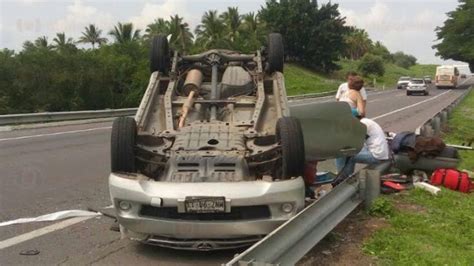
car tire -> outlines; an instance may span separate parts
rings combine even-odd
[[[424,93],[425,96],[428,96],[430,94],[428,93],[430,92],[426,91]]]
[[[283,72],[284,64],[284,47],[283,42],[282,35],[278,33],[271,33],[268,35],[267,54],[267,69],[269,73],[272,73],[276,71],[281,72]]]
[[[411,94],[408,90],[406,93],[407,96],[410,96]]]
[[[281,145],[282,162],[281,173],[277,176],[282,179],[287,179],[293,177],[303,176],[305,160],[305,154],[303,132],[299,120],[292,117],[283,117],[278,120],[276,126],[276,139]]]
[[[134,118],[128,117],[119,117],[113,121],[111,137],[111,172],[136,172],[135,150],[136,138],[137,127]]]
[[[158,35],[153,38],[151,46],[150,59],[150,70],[153,74],[153,72],[158,71],[162,73],[167,74],[170,66],[170,54],[168,42],[166,36],[162,35]]]

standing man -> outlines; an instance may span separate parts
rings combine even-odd
[[[359,75],[355,72],[353,71],[349,71],[346,76],[347,82],[341,84],[338,89],[336,96],[336,101],[339,101],[348,97],[347,94],[349,90],[349,88],[348,84],[351,78],[356,77]],[[364,109],[366,109],[367,95],[365,88],[364,87],[359,91],[362,97],[364,106]]]
[[[356,163],[359,163],[371,165],[378,164],[389,159],[390,154],[388,144],[383,129],[377,123],[370,119],[366,118],[363,118],[359,121],[367,127],[366,139],[363,147],[360,152],[356,155],[352,157],[344,157],[336,159],[336,165],[338,172],[339,176],[343,179],[350,176],[354,172]]]

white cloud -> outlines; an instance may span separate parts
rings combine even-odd
[[[152,23],[155,19],[160,18],[166,19],[168,20],[170,16],[173,16],[177,14],[181,17],[184,17],[187,21],[190,17],[187,13],[186,2],[181,0],[165,0],[164,2],[159,4],[148,2],[145,3],[139,15],[131,17],[129,21],[133,23],[135,27],[144,30],[148,24]]]
[[[393,52],[398,51],[403,51],[415,55],[422,62],[432,62],[441,60],[434,60],[434,51],[431,47],[436,37],[434,31],[436,27],[442,24],[446,17],[444,14],[440,15],[429,9],[429,5],[424,9],[399,9],[395,9],[393,5],[398,3],[388,3],[377,0],[368,8],[367,12],[359,12],[349,9],[340,8],[341,14],[346,17],[347,24],[361,28],[366,30],[372,39],[381,41],[385,45]]]
[[[67,12],[65,16],[52,23],[52,29],[56,32],[67,32],[71,35],[76,35],[82,31],[87,25],[92,24],[96,24],[99,28],[104,29],[110,28],[114,23],[114,18],[109,14],[105,12],[100,11],[96,8],[92,6],[85,5],[82,0],[75,0],[71,5],[67,6]]]

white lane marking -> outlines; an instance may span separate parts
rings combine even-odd
[[[449,90],[445,92],[436,96],[411,105],[403,107],[398,109],[381,115],[372,118],[370,118],[374,120],[382,118],[386,116],[393,115],[391,114],[397,113],[402,111],[416,106],[424,103],[435,99],[442,96],[443,95],[451,92],[453,90]]]
[[[81,222],[93,218],[91,217],[76,217],[44,227],[24,234],[20,235],[1,241],[0,242],[0,250],[10,247],[35,238],[55,231],[60,230],[67,227]]]
[[[383,99],[375,99],[367,102],[370,103],[376,102],[381,100]]]
[[[77,133],[94,131],[99,130],[111,129],[110,125],[109,127],[103,127],[86,129],[69,131],[57,132],[53,133],[49,133],[34,135],[25,136],[8,138],[4,138],[0,139],[0,142],[14,140],[19,140],[26,139],[43,137],[48,136],[62,135],[69,134],[73,134]]]

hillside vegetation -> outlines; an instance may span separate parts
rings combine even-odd
[[[285,67],[284,74],[288,95],[292,95],[333,91],[337,90],[340,83],[345,82],[345,76],[348,71],[357,71],[359,61],[355,60],[342,60],[337,63],[341,66],[341,69],[331,74],[319,73],[307,68],[305,68],[295,64],[286,64]],[[386,63],[384,76],[376,78],[376,87],[381,89],[384,84],[387,89],[393,87],[400,76],[422,77],[429,74],[433,79],[435,73],[436,65],[431,65],[417,64],[406,69],[390,63]],[[364,77],[368,87],[369,86],[373,86],[373,77]]]
[[[376,87],[381,87],[384,85],[387,87],[392,87],[396,85],[397,81],[400,76],[421,77],[428,75],[434,78],[436,70],[436,65],[430,64],[418,64],[405,68],[401,67],[389,62],[384,63],[385,71],[384,75],[380,77],[376,77]],[[335,79],[343,79],[348,71],[357,71],[360,60],[349,60],[345,59],[338,62],[341,67],[341,69],[335,72],[332,76]],[[370,77],[365,77],[366,82],[373,86],[373,76],[368,76]]]

